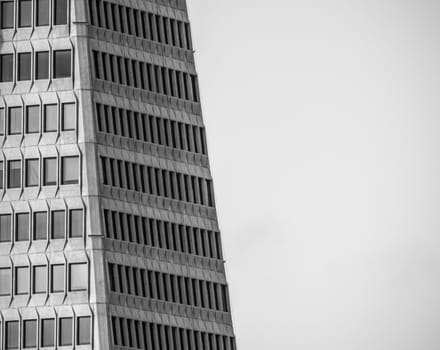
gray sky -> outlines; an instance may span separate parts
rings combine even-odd
[[[213,173],[239,350],[295,349],[306,350],[440,350],[440,2],[432,0],[188,0]]]

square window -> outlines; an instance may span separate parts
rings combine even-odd
[[[18,295],[28,294],[29,292],[29,267],[17,267],[15,271],[16,271],[15,282],[15,294]]]
[[[19,53],[18,56],[18,80],[21,81],[26,81],[31,80],[31,53]]]
[[[70,210],[69,225],[69,237],[73,238],[78,237],[83,237],[83,210],[81,209],[73,209],[75,210]]]
[[[54,239],[65,239],[65,211],[63,210],[61,211],[53,211],[52,214],[52,231],[51,238]]]
[[[73,103],[64,103],[62,106],[62,130],[65,131],[75,130],[76,128],[76,111],[75,104]]]
[[[44,105],[44,131],[47,132],[56,132],[58,128],[58,109],[56,104],[52,104],[48,105]]]
[[[46,266],[34,266],[33,269],[33,293],[36,294],[42,294],[46,293],[47,289],[47,270]]]
[[[54,24],[57,25],[62,25],[67,24],[68,16],[68,0],[54,0],[55,2],[55,19]]]
[[[21,134],[22,132],[22,107],[10,107],[9,110],[9,120],[8,118],[9,124],[9,135]]]
[[[36,11],[37,17],[37,26],[48,26],[49,24],[50,4],[50,0],[37,0],[37,7]]]
[[[0,268],[0,296],[9,296],[11,293],[11,269],[9,268]]]
[[[32,0],[19,0],[19,27],[30,27],[32,24]]]
[[[55,293],[60,292],[64,292],[64,284],[65,286],[64,279],[64,265],[52,265],[51,268],[51,292]]]
[[[41,347],[54,347],[55,345],[55,320],[53,319],[44,319],[42,320],[41,321]]]
[[[36,348],[37,346],[37,321],[35,320],[24,320],[23,325],[23,347],[26,348]]]
[[[63,157],[62,160],[62,185],[74,184],[78,184],[79,182],[79,157],[75,156],[71,156],[73,157]]]
[[[1,18],[2,22],[1,25],[1,29],[9,29],[14,27],[14,1],[2,1],[1,4]]]
[[[47,238],[47,212],[35,212],[34,215],[34,223],[33,227],[34,233],[33,231],[34,240],[46,240]]]
[[[37,159],[27,159],[26,162],[26,187],[34,187],[39,185],[39,160]]]
[[[59,346],[69,346],[73,345],[73,319],[71,318],[60,318],[59,323]]]
[[[38,106],[27,106],[26,109],[26,132],[29,133],[38,133],[40,130],[40,107]]]
[[[86,345],[91,344],[91,339],[90,341],[91,335],[91,317],[78,317],[77,320],[77,345]]]
[[[13,80],[13,54],[3,54],[5,55],[0,55],[0,70],[1,68],[0,77],[0,82],[12,82]]]
[[[69,291],[86,291],[88,287],[88,268],[87,263],[80,263],[76,264],[70,264],[69,267]]]
[[[6,348],[7,350],[12,349],[18,349],[19,343],[19,322],[17,321],[8,321],[10,322],[6,322]]]
[[[0,215],[0,242],[11,242],[11,215],[9,214],[3,214],[5,215]]]
[[[29,214],[27,213],[17,213],[16,216],[16,241],[29,241]]]
[[[15,188],[20,188],[21,186],[21,161],[19,160],[10,160],[12,161],[8,161],[8,188],[12,189]]]
[[[69,78],[71,75],[71,50],[60,50],[58,51],[54,51],[54,79],[61,78]]]
[[[36,80],[47,79],[49,79],[49,52],[47,51],[42,51],[40,52],[36,52],[36,59],[35,78]]]
[[[46,186],[52,186],[57,184],[57,159],[55,158],[45,158],[43,161],[43,185]]]

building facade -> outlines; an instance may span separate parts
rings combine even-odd
[[[141,349],[164,350],[236,350],[230,310],[230,305],[207,151],[187,10],[185,0],[0,0],[0,349]]]

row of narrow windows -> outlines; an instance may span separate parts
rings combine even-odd
[[[75,318],[71,317],[66,317],[34,319],[13,320],[5,322],[4,333],[3,337],[6,350],[21,349],[35,349],[39,347],[55,347],[57,343],[60,346],[72,346],[75,344],[79,346],[91,344],[92,324],[90,316],[79,316]]]
[[[112,2],[99,0],[89,0],[91,24],[105,29],[122,33],[185,49],[191,50],[191,36],[189,23],[125,6],[116,4]]]
[[[182,304],[225,312],[228,312],[227,289],[226,285],[213,282],[195,279],[187,277],[163,273],[156,271],[150,271],[145,269],[113,264],[109,263],[109,274],[110,288],[112,292],[127,294],[147,298],[157,299],[163,301]]]
[[[108,105],[96,104],[98,120],[98,128],[100,132],[121,136],[174,148],[191,152],[203,154],[207,154],[206,147],[205,128],[176,121],[145,114]]]
[[[67,282],[67,291],[72,292],[87,291],[88,287],[88,265],[85,261],[84,263],[72,263],[68,264],[66,269],[64,264],[53,264],[49,266],[45,265],[21,266],[0,268],[0,296],[21,295],[54,293],[65,293]]]
[[[35,158],[22,160],[18,159],[14,160],[0,161],[0,189],[4,189],[4,176],[6,173],[6,189],[12,189],[29,188],[33,187],[44,186],[71,185],[79,184],[80,173],[78,156],[64,156],[59,159],[56,157],[46,157],[41,159]],[[6,164],[6,169],[3,168]]]
[[[112,317],[112,332],[115,346],[120,346],[137,349],[168,350],[178,349],[187,350],[236,350],[235,339],[232,337],[211,333],[153,323],[146,322],[132,319],[117,317]]]
[[[37,80],[69,78],[72,76],[72,52],[69,48],[68,50],[55,50],[51,53],[48,51],[24,52],[20,52],[16,54],[4,54],[0,55],[0,82],[26,81]]]
[[[8,242],[38,241],[52,239],[82,238],[84,234],[84,218],[83,209],[71,209],[67,210],[37,211],[31,213],[27,212],[20,212],[13,214],[0,214],[0,243]]]
[[[194,102],[199,102],[198,93],[197,76],[189,73],[172,69],[157,65],[103,52],[93,50],[93,56],[96,79],[106,80],[117,84],[124,85],[157,93]]]
[[[220,236],[219,232],[199,228],[155,219],[104,209],[104,220],[106,233],[106,237],[111,239],[145,245],[153,247],[175,251],[182,253],[196,255],[214,259],[222,259]]]
[[[75,103],[63,103],[60,105],[56,104],[31,105],[23,106],[13,106],[6,108],[0,108],[0,136],[5,135],[5,129],[7,135],[35,134],[42,133],[58,132],[58,130],[65,131],[72,131],[76,129],[77,121],[76,107]]]
[[[24,28],[35,26],[48,26],[52,23],[54,25],[65,25],[68,23],[69,13],[69,0],[4,0],[0,2],[1,12],[1,20],[0,29],[10,29],[15,27]]]
[[[143,165],[122,160],[101,156],[101,161],[103,180],[103,184],[124,189],[132,190],[153,195],[196,204],[213,207],[214,205],[213,196],[212,181],[207,179],[177,172]]]

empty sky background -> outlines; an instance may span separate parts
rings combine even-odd
[[[440,1],[433,0],[188,0],[213,175],[229,279],[238,350],[298,349],[305,350],[440,350]]]

